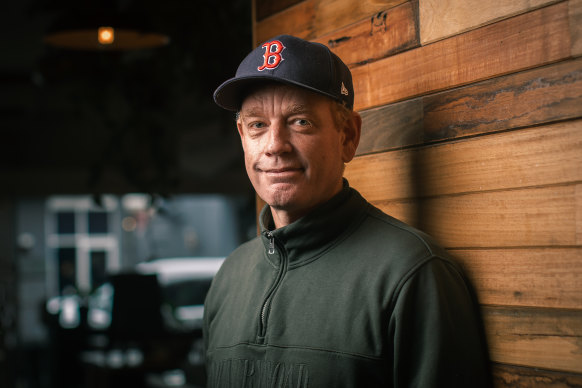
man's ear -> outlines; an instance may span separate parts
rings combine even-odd
[[[243,126],[242,121],[240,117],[240,114],[237,115],[236,124],[239,135],[242,141],[243,135],[244,137]]]
[[[343,130],[344,132],[343,146],[342,157],[344,163],[347,163],[351,161],[355,155],[359,143],[361,132],[362,119],[359,113],[354,111],[350,119],[345,122]]]

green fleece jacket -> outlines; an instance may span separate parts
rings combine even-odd
[[[260,217],[262,232],[260,236],[242,245],[227,258],[213,282],[205,303],[204,329],[208,382],[207,387],[291,387],[295,388],[370,387],[457,387],[470,388],[490,386],[487,350],[477,303],[471,288],[461,271],[444,250],[435,245],[428,236],[385,214],[370,204],[345,182],[343,191],[308,215],[285,227],[271,230],[272,220],[269,208],[263,209]]]

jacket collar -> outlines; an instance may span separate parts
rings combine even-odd
[[[299,265],[317,258],[325,251],[329,249],[331,244],[338,242],[362,221],[366,210],[366,201],[357,191],[349,186],[348,182],[344,178],[342,190],[328,201],[296,221],[282,228],[272,229],[274,224],[269,205],[265,206],[262,210],[259,218],[261,230],[261,238],[265,248],[265,253],[269,261],[277,267],[283,254],[288,258],[290,266]],[[273,243],[276,245],[275,253],[268,253]]]

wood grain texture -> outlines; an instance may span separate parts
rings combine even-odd
[[[255,4],[255,11],[254,20],[259,21],[264,19],[292,6],[301,2],[303,0],[279,0],[275,1],[271,0],[254,0]]]
[[[316,36],[315,30],[315,23],[317,0],[305,0],[292,7],[265,19],[261,21],[257,21],[255,25],[254,31],[255,47],[270,38],[281,34],[290,34],[305,39],[311,39]]]
[[[582,120],[574,120],[509,132],[499,133],[419,148],[402,150],[359,156],[347,165],[344,175],[353,187],[360,191],[369,201],[383,201],[400,199],[519,188],[563,184],[582,181]]]
[[[545,369],[521,367],[517,366],[496,363],[492,365],[494,388],[578,388],[582,387],[582,375],[578,374],[554,371]]]
[[[446,196],[420,200],[374,201],[371,202],[385,212],[432,235],[439,244],[449,249],[478,248],[550,247],[568,247],[582,244],[575,230],[582,221],[578,217],[577,208],[582,202],[580,198],[582,191],[577,185],[560,186],[493,192],[485,192],[454,196]]]
[[[255,23],[255,30],[256,44],[279,34],[291,34],[306,39],[311,40],[339,29],[405,2],[405,0],[363,0],[359,1],[347,0],[305,0],[296,5]]]
[[[576,200],[577,198],[576,207],[576,218],[577,222],[575,228],[576,238],[579,245],[582,241],[582,185],[577,185],[576,188]]]
[[[452,254],[462,266],[476,288],[480,303],[490,305],[527,306],[570,309],[582,309],[582,247],[569,247],[567,248],[544,248],[465,250],[451,250]]]
[[[477,0],[420,0],[419,4],[421,39],[423,45],[485,25],[490,23],[526,12],[536,8],[556,2],[558,0],[503,0],[492,2]]]
[[[371,63],[353,68],[355,96],[355,110],[362,110],[499,76],[539,66],[566,58],[570,55],[570,32],[568,18],[568,3],[564,2],[477,29],[430,45],[411,50]]]
[[[571,34],[571,51],[573,56],[578,56],[582,55],[582,0],[569,0],[569,14]]]
[[[582,311],[574,310],[517,308],[494,306],[483,306],[483,318],[485,323],[491,358],[494,362],[551,369],[578,373],[582,372]]]
[[[359,155],[449,139],[582,117],[582,59],[578,59],[559,63],[482,82],[477,84],[367,110],[360,112],[363,120],[362,136],[357,153]]]
[[[359,145],[357,149],[357,155],[362,155],[367,153],[397,149],[403,147],[420,144],[425,141],[424,130],[424,115],[423,102],[422,98],[417,98],[359,112],[362,118],[362,131]]]
[[[372,202],[387,201],[418,197],[419,193],[415,185],[417,182],[414,177],[414,164],[418,150],[403,150],[376,154],[367,155],[354,158],[351,162],[346,165],[344,176],[349,182],[351,186],[358,190],[367,200]]]
[[[327,45],[334,52],[350,67],[360,64],[370,62],[419,46],[418,33],[416,19],[417,15],[416,2],[408,2],[391,9],[380,12],[332,33],[314,39],[314,41]]]
[[[582,117],[582,59],[560,63],[513,75],[486,81],[479,84],[429,96],[423,98],[424,112],[424,141],[438,140],[522,127],[560,120]]]

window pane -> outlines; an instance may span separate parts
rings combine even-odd
[[[75,234],[75,214],[71,210],[66,212],[59,212],[56,214],[57,218],[57,234]]]
[[[106,212],[88,212],[88,230],[89,234],[104,234],[108,232],[108,221]]]
[[[104,251],[90,251],[91,269],[91,286],[93,290],[105,283],[106,272],[107,262],[107,253]]]
[[[59,290],[61,294],[69,294],[76,289],[75,283],[76,273],[76,248],[57,248],[57,260],[59,267]]]

